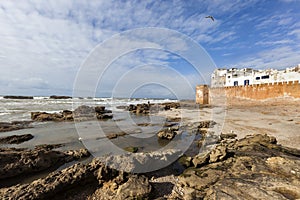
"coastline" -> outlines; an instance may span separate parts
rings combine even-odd
[[[98,185],[93,182],[88,182],[91,187],[78,189],[78,186],[63,186],[58,195],[62,195],[67,187],[67,194],[61,198],[68,200],[67,196],[73,199],[107,199],[124,198],[127,194],[123,187],[136,186],[138,191],[133,197],[156,199],[164,197],[169,198],[188,199],[208,195],[207,189],[197,189],[200,185],[190,186],[190,179],[183,178],[183,173],[190,177],[190,170],[213,170],[214,166],[237,158],[231,156],[230,151],[240,151],[233,145],[246,145],[242,142],[249,139],[249,145],[263,145],[267,152],[271,152],[282,159],[288,159],[283,154],[287,153],[293,156],[286,161],[298,177],[299,144],[300,137],[297,131],[300,126],[300,117],[297,106],[299,101],[284,102],[277,99],[275,102],[259,102],[251,103],[244,101],[234,105],[198,105],[191,101],[180,101],[181,108],[173,108],[146,115],[133,114],[129,115],[117,115],[111,120],[100,122],[106,131],[112,133],[119,133],[123,129],[115,126],[122,126],[123,121],[126,125],[129,116],[136,126],[129,130],[132,134],[113,137],[112,142],[118,146],[124,148],[128,146],[139,146],[138,154],[128,154],[125,158],[114,156],[108,159],[114,158],[119,163],[131,163],[130,155],[135,155],[147,160],[147,156],[152,157],[156,154],[151,154],[151,148],[141,148],[143,139],[154,150],[161,147],[154,143],[159,141],[155,133],[151,140],[144,136],[133,142],[133,138],[141,134],[140,130],[158,130],[164,126],[178,126],[185,130],[193,130],[199,122],[210,120],[217,122],[214,126],[200,129],[200,137],[197,136],[187,152],[182,152],[178,154],[185,153],[180,159],[157,171],[134,175],[127,171],[125,177],[114,186],[116,177],[112,176],[108,164],[106,179],[96,178],[105,185]],[[81,176],[90,178],[66,179],[71,182],[77,180],[79,185],[90,179],[94,181],[93,175],[87,173],[86,169],[97,170],[104,169],[103,161],[99,162],[91,157],[71,161],[67,152],[81,152],[85,147],[83,142],[78,140],[79,136],[74,122],[49,122],[35,124],[33,128],[0,133],[1,137],[31,133],[35,138],[20,144],[0,146],[4,154],[10,147],[36,149],[36,145],[47,145],[40,151],[50,153],[54,151],[63,152],[62,156],[67,158],[63,163],[53,169],[31,174],[25,181],[19,182],[25,191],[35,191],[38,198],[45,197],[59,197],[52,193],[44,193],[47,187],[52,187],[50,182],[46,183],[50,176],[68,176],[70,170],[79,173],[84,173]],[[217,138],[222,134],[230,136],[235,134],[237,139],[218,139],[212,147],[198,155],[199,149],[195,150],[201,138],[216,136]],[[9,188],[9,195],[21,198],[20,187],[14,184],[8,188],[1,186],[0,194],[4,195]],[[90,133],[89,137],[93,141],[109,141],[105,138],[101,139]],[[159,117],[157,122],[163,122],[163,126],[152,126],[154,117]],[[158,160],[163,159],[170,153],[166,152],[156,155]],[[37,192],[34,183],[42,184],[38,187],[46,187],[43,191]],[[180,141],[185,134],[179,133],[172,142]],[[91,121],[80,122],[82,128],[92,125]],[[122,164],[115,169],[121,174],[120,168],[125,169],[125,165]],[[292,194],[297,198],[299,194],[292,188]],[[213,183],[209,182],[206,187],[216,187]],[[47,146],[61,144],[50,150]],[[249,159],[256,159],[256,155],[249,155]],[[106,194],[105,198],[99,198],[99,194]],[[217,156],[214,148],[220,148]],[[223,176],[220,171],[215,173],[219,176]],[[270,170],[269,165],[265,166],[266,170]],[[166,146],[167,142],[158,145]],[[12,182],[18,183],[17,180],[12,179]],[[255,165],[262,165],[258,163],[251,163]],[[235,173],[242,169],[237,168]],[[213,159],[209,163],[207,159]],[[133,165],[127,165],[130,169]],[[166,123],[166,119],[171,121]],[[276,180],[280,183],[280,179]]]

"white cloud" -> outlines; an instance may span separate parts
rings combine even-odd
[[[299,64],[299,60],[300,50],[296,50],[289,47],[279,47],[271,50],[268,50],[260,52],[254,56],[253,57],[249,57],[245,59],[234,65],[231,65],[231,67],[251,67],[260,69],[269,68],[284,68],[288,67],[295,66]]]
[[[293,43],[293,41],[289,39],[283,39],[285,40],[271,41],[260,41],[255,43],[255,45],[264,45],[269,46],[280,45],[284,45]]]
[[[8,89],[0,88],[0,93],[15,92],[20,92],[20,84],[24,86],[22,90],[32,94],[37,93],[71,92],[77,71],[84,60],[96,45],[108,39],[116,33],[136,28],[153,27],[170,28],[185,34],[211,50],[218,56],[215,52],[222,51],[219,56],[225,55],[230,58],[229,53],[223,50],[229,49],[233,56],[241,50],[255,44],[261,48],[256,54],[250,54],[244,63],[261,65],[268,64],[284,64],[296,62],[297,58],[299,38],[298,26],[292,13],[286,12],[279,15],[272,13],[268,16],[263,17],[257,16],[252,13],[244,13],[243,9],[253,6],[259,1],[217,0],[205,1],[111,1],[73,1],[69,0],[59,1],[22,1],[17,3],[3,0],[0,4],[0,67],[1,73],[0,80],[1,84],[6,85]],[[136,52],[124,57],[121,56],[112,69],[111,73],[120,74],[124,73],[133,67],[149,63],[163,66],[174,67],[172,61],[177,56],[159,51],[148,53]],[[102,55],[94,59],[100,59],[108,58],[128,46],[137,46],[142,42],[145,46],[145,41],[136,34],[134,40],[122,41],[122,47],[120,41],[115,41],[108,54]],[[148,47],[164,49],[168,47],[177,51],[193,53],[193,50],[178,38],[172,36],[168,37],[169,44],[164,43],[165,46],[154,45],[149,40]],[[259,23],[254,30],[258,37],[265,38],[250,43],[244,42],[244,36],[240,34],[240,27],[254,20]],[[193,81],[193,85],[200,83],[200,79],[193,77],[190,72],[183,75]],[[272,47],[287,47],[284,49],[275,49],[268,51],[262,47],[265,46]],[[159,32],[153,32],[151,37],[164,39]],[[166,77],[153,73],[153,77],[158,76],[167,80],[173,81],[172,77]],[[192,56],[201,58],[206,55],[196,52]],[[212,14],[215,18],[215,22],[204,17]],[[147,73],[138,72],[140,77],[146,76]],[[232,63],[236,62],[240,58],[232,59]],[[112,85],[106,80],[107,88]],[[274,29],[269,28],[270,24],[275,25]]]

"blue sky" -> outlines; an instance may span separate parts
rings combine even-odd
[[[131,80],[137,77],[154,77],[159,79],[170,80],[168,84],[173,84],[175,80],[179,80],[177,76],[171,73],[162,73],[165,66],[174,69],[193,87],[200,83],[209,83],[209,74],[217,67],[251,67],[260,69],[271,68],[282,68],[294,66],[300,63],[300,1],[296,0],[249,0],[245,1],[233,0],[183,1],[70,1],[21,1],[1,0],[0,5],[0,67],[1,71],[0,82],[0,94],[41,95],[61,94],[72,95],[74,83],[81,65],[96,46],[108,40],[114,35],[124,31],[139,28],[150,27],[165,28],[177,31],[188,36],[206,50],[216,66],[204,66],[200,75],[196,73],[192,65],[176,54],[162,50],[152,49],[142,49],[119,57],[110,67],[110,73],[104,78],[98,87],[97,96],[110,96],[118,78],[114,74],[121,74],[137,66],[149,65],[147,69],[143,67],[128,79],[124,79],[122,87],[133,88]],[[165,97],[172,96],[171,91],[167,92],[169,85],[165,82],[165,87],[151,87],[145,83],[144,89],[131,92],[139,96],[154,97]],[[187,98],[193,98],[194,92],[184,93],[185,89],[178,82],[177,93]],[[214,16],[215,21],[205,18],[208,14]],[[182,47],[179,43],[173,42],[175,46]],[[154,71],[149,72],[150,65]],[[140,84],[137,88],[143,88]],[[112,81],[113,76],[116,80]]]

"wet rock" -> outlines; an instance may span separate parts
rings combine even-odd
[[[0,132],[4,132],[16,130],[28,128],[33,128],[29,125],[33,122],[31,121],[14,121],[10,123],[8,122],[0,122]]]
[[[173,108],[173,109],[177,109],[180,108],[180,103],[178,102],[168,102],[160,104],[163,106],[164,110],[169,110]]]
[[[120,133],[116,133],[108,134],[105,136],[109,139],[114,139],[118,137],[127,135],[127,133],[126,132],[122,132]]]
[[[193,157],[194,166],[185,170],[183,174],[179,176],[178,186],[183,187],[183,194],[177,196],[181,199],[296,199],[300,197],[299,186],[300,188],[300,169],[299,150],[284,147],[276,144],[276,138],[265,135],[252,135],[239,140],[224,140],[206,155]]]
[[[132,153],[136,153],[139,149],[138,147],[128,146],[130,147],[125,147],[124,150]]]
[[[90,107],[90,106],[83,105],[81,106],[80,106],[74,110],[74,116],[76,120],[86,120],[95,118],[100,119],[110,119],[113,117],[112,112],[111,110],[105,110],[105,107],[103,106]]]
[[[43,144],[35,146],[35,149],[41,149],[50,150],[62,147],[63,146],[65,145],[62,144]]]
[[[182,120],[182,118],[180,117],[168,117],[166,120],[166,122],[181,122]]]
[[[27,174],[42,171],[51,167],[57,167],[67,162],[84,157],[90,154],[85,150],[75,150],[71,152],[70,151],[65,153],[63,152],[45,149],[40,147],[41,148],[36,148],[32,150],[31,149],[9,148],[0,148],[0,179],[4,179],[6,178],[18,176],[22,174]]]
[[[223,134],[224,133],[220,134],[220,137],[222,140],[227,139],[235,139],[237,136],[238,135],[233,133]]]
[[[51,94],[50,99],[72,99],[72,97],[70,96],[62,96],[52,95]]]
[[[11,96],[7,95],[9,96],[3,96],[4,99],[33,99],[33,96],[15,96],[9,95]]]
[[[79,121],[95,119],[96,118],[100,120],[105,119],[110,119],[113,117],[112,112],[113,111],[107,110],[106,111],[104,106],[90,107],[91,106],[82,105],[75,109],[74,112],[67,110],[63,110],[62,112],[58,113],[37,112],[32,112],[31,115],[31,119],[35,121],[73,121],[74,119]]]
[[[55,113],[39,112],[31,112],[31,119],[35,121],[64,121],[65,119],[62,113]]]
[[[64,154],[69,156],[70,160],[77,159],[79,159],[90,156],[90,154],[87,149],[80,149],[78,150],[69,150],[64,152]]]
[[[149,114],[151,105],[149,104],[144,104],[146,103],[142,104],[132,105],[132,104],[128,106],[128,111],[132,112],[130,113],[141,114]]]
[[[114,170],[107,167],[95,158],[90,164],[76,164],[63,170],[51,173],[47,177],[38,179],[28,184],[17,185],[10,187],[0,189],[0,196],[5,199],[49,199],[55,197],[55,198],[64,199],[66,198],[71,199],[78,198],[77,190],[83,190],[81,198],[86,199],[135,199],[146,198],[151,191],[151,187],[147,178],[143,176],[132,175]],[[85,194],[84,191],[89,189],[89,187],[96,188],[95,192]]]
[[[209,153],[204,153],[202,154],[196,155],[196,156],[192,158],[192,162],[195,167],[200,167],[204,165],[208,164],[210,155]]]
[[[191,166],[192,158],[193,157],[191,157],[185,155],[181,156],[178,160],[178,161],[182,166],[186,167],[190,167]]]
[[[176,131],[170,128],[166,129],[164,129],[160,131],[157,133],[157,137],[160,139],[164,139],[171,140],[175,137],[176,133]]]
[[[211,120],[208,120],[204,121],[200,121],[198,124],[198,128],[211,128],[217,123],[215,121]]]
[[[14,135],[5,137],[1,137],[0,139],[0,143],[9,144],[19,144],[32,139],[34,136],[30,134],[24,134],[22,135]]]

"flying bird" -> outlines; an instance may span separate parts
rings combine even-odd
[[[204,18],[209,18],[213,21],[214,21],[214,17],[212,16],[207,16]]]

